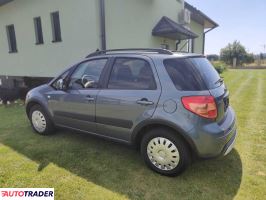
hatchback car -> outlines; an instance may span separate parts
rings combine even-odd
[[[188,167],[193,154],[203,158],[210,158],[228,154],[233,148],[236,137],[236,118],[233,110],[229,103],[229,93],[222,79],[206,58],[200,55],[174,52],[161,49],[121,49],[117,50],[98,51],[89,55],[83,60],[69,68],[49,83],[33,89],[27,94],[26,103],[26,112],[34,130],[41,135],[47,135],[53,133],[56,128],[66,128],[91,134],[129,144],[139,147],[145,162],[151,169],[163,175],[172,176],[178,175]]]

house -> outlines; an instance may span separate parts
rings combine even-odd
[[[50,78],[55,76],[65,68],[74,62],[84,57],[97,49],[128,48],[141,47],[162,48],[200,53],[204,53],[205,30],[217,27],[217,24],[200,11],[182,0],[74,0],[38,0],[0,0],[0,87],[5,88],[22,87],[26,87],[30,88],[45,82]]]
[[[185,3],[185,10],[187,10],[191,13],[190,17],[191,19],[189,25],[189,27],[192,31],[198,35],[198,36],[196,39],[192,40],[189,49],[191,49],[191,52],[194,52],[204,54],[205,52],[205,46],[206,34],[219,26],[219,25],[201,11],[191,5],[186,2]]]

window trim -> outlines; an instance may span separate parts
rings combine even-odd
[[[121,90],[138,91],[154,91],[158,90],[158,87],[153,68],[151,64],[152,63],[147,60],[143,58],[139,57],[122,56],[118,56],[114,58],[113,59],[111,63],[110,62],[110,67],[108,73],[108,74],[104,87],[105,90]],[[155,88],[153,89],[116,89],[108,88],[108,87],[113,70],[115,64],[117,59],[129,59],[142,60],[148,63],[152,71],[153,75],[152,77],[155,84]]]
[[[61,24],[59,11],[53,11],[55,12],[51,12],[50,14],[52,29],[52,43],[62,42],[62,37]],[[57,15],[58,15],[58,25],[57,28],[55,24],[55,20],[54,16]]]
[[[33,19],[34,23],[35,35],[36,43],[34,44],[39,45],[45,44],[44,43],[44,39],[43,35],[42,24],[41,18],[39,15],[38,17],[34,17]],[[39,21],[39,25],[38,23]]]
[[[73,67],[71,67],[69,68],[62,73],[57,77],[50,82],[49,84],[53,89],[57,90],[58,89],[54,86],[59,79],[62,79],[62,76],[66,73],[68,73],[66,77],[65,78],[66,82],[68,80],[69,74],[70,74]]]
[[[69,77],[72,73],[76,66],[77,65],[73,65],[73,66],[67,68],[62,72],[51,80],[48,84],[50,86],[54,88],[55,89],[57,89],[52,86],[60,79],[61,79],[64,74],[69,71],[69,73],[66,78],[66,81],[68,81]]]
[[[7,37],[9,50],[8,54],[9,53],[16,53],[18,52],[17,48],[17,44],[16,35],[15,28],[14,24],[9,24],[11,25],[7,25],[6,28]],[[13,33],[11,33],[11,29],[9,28],[13,28]]]

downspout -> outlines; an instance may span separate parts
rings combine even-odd
[[[204,56],[205,52],[205,46],[206,34],[214,29],[218,27],[219,26],[214,26],[214,27],[208,30],[203,33],[203,46],[202,53]]]
[[[99,1],[100,11],[100,28],[101,36],[100,34],[101,38],[101,50],[106,50],[106,30],[105,15],[105,0],[101,0]]]
[[[181,42],[181,40],[177,40],[176,45],[176,51],[178,51],[178,47]]]
[[[181,41],[180,39],[176,41],[176,45],[175,48],[176,46],[176,51],[178,51],[179,43],[180,45]],[[182,9],[186,8],[185,7],[185,0],[181,0]]]

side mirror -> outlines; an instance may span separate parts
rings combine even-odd
[[[92,81],[88,81],[84,84],[84,88],[93,88],[95,85],[95,81],[91,80]]]
[[[64,79],[59,79],[58,81],[57,79],[56,85],[56,89],[59,90],[65,90],[66,86],[65,88],[65,83]]]

